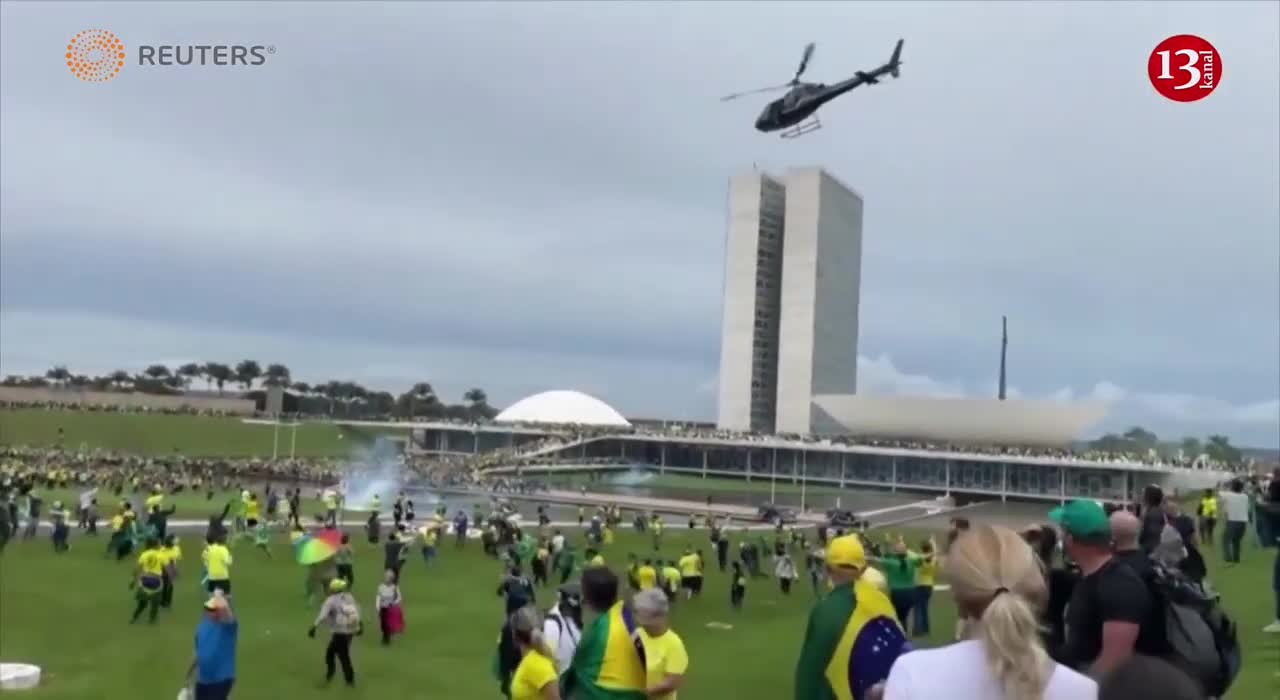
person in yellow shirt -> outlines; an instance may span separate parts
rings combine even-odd
[[[165,608],[171,608],[174,582],[178,575],[178,565],[182,558],[181,548],[175,535],[169,533],[164,540],[164,544],[161,548],[161,552],[165,559],[163,571],[163,583],[161,597],[161,606]]]
[[[920,561],[916,569],[915,578],[917,599],[912,610],[913,623],[912,628],[912,636],[919,637],[927,637],[930,631],[929,616],[929,605],[933,588],[935,584],[938,565],[936,554],[937,545],[933,537],[921,543]]]
[[[154,624],[158,616],[163,588],[164,570],[166,559],[158,540],[151,538],[146,541],[144,549],[138,559],[134,575],[129,587],[135,590],[136,607],[130,621],[131,624],[137,622],[144,610],[150,607],[149,622]]]
[[[636,595],[633,600],[637,621],[641,627],[639,634],[645,651],[647,694],[649,698],[656,700],[677,700],[677,693],[682,684],[689,665],[688,654],[681,638],[670,629],[668,620],[669,602],[658,590],[648,589]]]
[[[701,595],[703,574],[701,558],[690,548],[686,548],[685,553],[677,562],[681,578],[682,586],[686,593],[686,599]]]
[[[245,514],[247,530],[251,532],[256,528],[260,515],[260,503],[256,493],[250,492],[245,503]]]
[[[598,552],[592,548],[588,548],[584,553],[584,557],[587,563],[587,566],[593,567],[606,565],[604,557]]]
[[[636,571],[636,578],[641,591],[657,586],[658,576],[657,570],[650,559],[645,559],[643,563]]]
[[[511,632],[521,658],[512,675],[510,682],[510,700],[560,700],[559,679],[554,660],[554,652],[547,648],[542,632],[543,626],[541,617],[534,606],[524,606],[513,613],[510,620]]]
[[[1214,532],[1216,528],[1218,507],[1217,496],[1213,489],[1205,489],[1197,507],[1199,519],[1200,542],[1212,547],[1214,539]]]
[[[661,571],[661,576],[663,584],[662,588],[668,597],[669,601],[674,602],[678,595],[682,581],[682,576],[680,570],[675,566],[675,562],[667,561]]]
[[[210,594],[216,589],[222,590],[225,595],[230,596],[231,591],[230,568],[233,562],[231,552],[221,540],[212,540],[206,546],[202,555],[205,568],[206,588]]]

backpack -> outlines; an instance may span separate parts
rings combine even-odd
[[[332,615],[332,623],[334,630],[343,633],[349,633],[355,631],[359,626],[359,611],[353,598],[348,594],[343,596],[334,607]]]
[[[1235,621],[1222,609],[1218,595],[1196,583],[1179,570],[1153,560],[1153,574],[1148,584],[1153,594],[1165,626],[1165,636],[1173,662],[1199,682],[1209,697],[1223,697],[1241,668],[1242,658]]]

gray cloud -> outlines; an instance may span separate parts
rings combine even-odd
[[[866,197],[862,352],[906,372],[981,393],[994,375],[999,315],[1012,317],[1014,382],[1028,395],[1089,394],[1100,382],[1125,387],[1126,396],[1201,396],[1181,415],[1135,399],[1123,419],[1277,445],[1280,427],[1248,418],[1248,407],[1280,396],[1280,140],[1279,10],[1268,4],[1097,5],[1093,4],[605,4],[184,4],[0,5],[0,360],[5,368],[38,369],[58,358],[81,365],[133,364],[186,354],[275,356],[300,368],[387,383],[422,377],[459,388],[482,383],[497,398],[560,385],[592,390],[630,412],[709,417],[714,403],[704,386],[715,376],[726,177],[742,167],[824,163]],[[796,142],[781,142],[750,130],[758,104],[719,104],[718,94],[785,80],[804,41],[819,42],[812,77],[831,79],[882,60],[899,34],[907,38],[903,80],[857,92],[823,112],[824,130]],[[127,67],[109,84],[81,85],[57,60],[56,47],[90,24],[114,30],[126,43],[265,43],[278,47],[267,65],[252,70]],[[1141,68],[1155,42],[1188,26],[1212,40],[1224,56],[1223,85],[1206,101],[1182,106],[1155,96]],[[103,359],[98,334],[136,339]]]

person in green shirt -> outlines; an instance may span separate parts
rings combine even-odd
[[[889,596],[900,623],[905,624],[918,597],[915,589],[916,572],[923,558],[918,554],[909,551],[904,540],[898,539],[894,544],[891,552],[883,557],[873,559],[885,575],[889,590]]]
[[[887,595],[873,584],[860,579],[867,566],[867,558],[861,541],[855,534],[832,538],[825,556],[825,568],[834,588],[816,603],[810,614],[794,680],[794,700],[863,700],[872,688],[883,683],[897,657],[911,648]]]

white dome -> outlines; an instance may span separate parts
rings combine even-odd
[[[577,391],[556,390],[539,393],[517,401],[496,416],[495,422],[595,425],[610,426],[630,426],[629,422],[619,413],[601,400]]]

